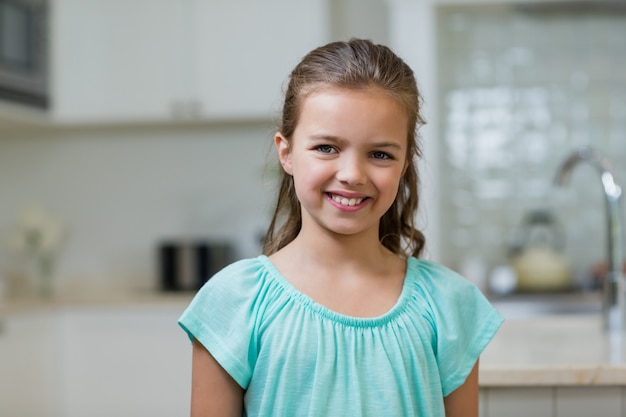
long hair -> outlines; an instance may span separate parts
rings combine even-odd
[[[402,105],[408,116],[407,158],[408,166],[400,182],[396,199],[381,219],[379,227],[379,240],[387,248],[397,254],[407,256],[419,256],[425,244],[424,235],[415,228],[414,221],[418,208],[419,184],[416,159],[422,155],[418,142],[418,128],[426,123],[420,113],[422,100],[412,69],[389,48],[364,39],[352,39],[347,42],[333,42],[315,49],[308,53],[292,71],[285,95],[279,132],[290,142],[299,119],[301,104],[307,96],[318,89],[332,87],[356,89],[380,88]],[[302,226],[301,207],[296,195],[293,178],[281,170],[280,186],[274,213],[264,240],[263,254],[271,255],[295,239]]]

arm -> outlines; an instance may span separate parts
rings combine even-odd
[[[243,412],[243,390],[198,341],[194,340],[193,344],[192,361],[191,417],[241,417]]]
[[[478,381],[478,360],[466,380],[461,386],[444,398],[444,402],[446,413],[446,417],[478,417],[478,410],[479,406],[478,401],[479,388]]]

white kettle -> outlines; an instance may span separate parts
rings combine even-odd
[[[568,263],[562,252],[564,244],[563,233],[550,211],[544,210],[536,210],[528,213],[517,232],[516,239],[510,251],[511,264],[515,271],[517,279],[517,290],[521,292],[549,292],[565,290],[571,286],[571,275]]]

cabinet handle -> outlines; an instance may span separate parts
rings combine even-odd
[[[189,104],[189,113],[192,118],[197,119],[195,118],[200,118],[202,115],[202,102],[199,100],[192,100]]]
[[[171,103],[170,110],[172,115],[174,119],[184,119],[186,115],[186,106],[185,102],[181,101],[174,101]]]
[[[188,100],[186,101],[173,101],[170,106],[170,110],[173,118],[177,120],[193,120],[201,117],[203,108],[201,100]]]

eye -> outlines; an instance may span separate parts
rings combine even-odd
[[[371,156],[375,159],[385,160],[390,159],[392,159],[392,156],[385,152],[379,151],[374,151]]]
[[[317,151],[323,154],[330,154],[334,152],[336,150],[330,145],[320,145],[316,147],[316,149]]]

